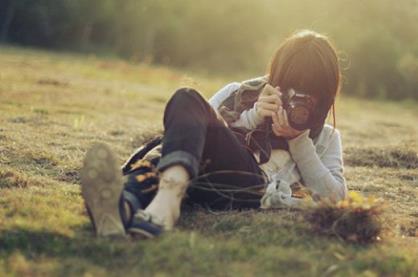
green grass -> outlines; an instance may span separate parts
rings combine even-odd
[[[0,55],[0,275],[24,276],[33,275],[119,276],[123,274],[144,276],[157,275],[275,276],[279,274],[301,276],[418,276],[418,232],[418,171],[418,114],[417,103],[405,102],[397,103],[354,99],[342,96],[337,102],[337,127],[342,131],[346,170],[345,175],[350,189],[385,199],[385,232],[380,242],[370,245],[355,245],[314,233],[301,212],[288,210],[211,213],[203,210],[187,211],[181,219],[178,228],[173,232],[153,241],[114,241],[94,238],[83,206],[79,185],[79,171],[85,152],[95,140],[110,144],[122,162],[150,133],[161,128],[162,114],[165,102],[176,88],[187,85],[197,88],[207,97],[231,79],[202,76],[193,73],[147,65],[133,65],[123,61],[86,56],[1,47]]]

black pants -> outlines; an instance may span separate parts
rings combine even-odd
[[[259,202],[265,182],[265,178],[255,159],[244,143],[243,136],[226,127],[217,117],[216,113],[203,97],[194,89],[184,88],[176,91],[166,106],[164,114],[164,135],[162,145],[162,155],[157,165],[157,169],[161,171],[170,166],[179,164],[185,167],[191,176],[191,184],[187,192],[186,203],[195,203],[204,205],[214,209],[255,208],[259,207]],[[125,188],[136,194],[142,203],[146,205],[151,201],[154,194],[143,195],[140,188],[150,185],[138,183],[134,172]]]

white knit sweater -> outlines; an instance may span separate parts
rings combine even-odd
[[[291,197],[290,185],[296,182],[301,182],[316,196],[320,198],[328,198],[336,201],[345,198],[347,191],[345,180],[343,176],[343,166],[341,136],[338,130],[327,124],[326,124],[319,135],[314,139],[309,138],[309,131],[304,132],[296,138],[288,140],[289,147],[289,151],[277,149],[272,151],[271,156],[268,162],[259,166],[265,171],[269,178],[269,183],[264,196],[261,201],[262,208],[270,208],[284,206],[297,206],[301,204],[301,200]],[[238,120],[230,125],[237,127],[244,127],[248,129],[253,129],[264,121],[258,116],[254,107],[243,112]],[[227,85],[210,98],[209,102],[212,107],[217,110],[223,101],[240,86],[240,83],[236,82]]]

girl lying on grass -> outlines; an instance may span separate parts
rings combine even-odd
[[[164,132],[162,138],[157,138],[143,147],[128,160],[122,170],[127,179],[123,182],[120,170],[112,153],[106,145],[100,144],[94,145],[87,154],[81,176],[83,197],[97,235],[103,236],[128,234],[149,237],[158,236],[164,230],[172,230],[180,215],[182,201],[202,205],[212,209],[270,208],[280,206],[297,206],[301,201],[291,189],[296,184],[310,191],[313,199],[328,199],[335,201],[345,198],[347,190],[344,178],[340,133],[335,128],[335,115],[334,102],[340,86],[340,72],[336,51],[325,36],[311,31],[301,31],[286,39],[274,55],[266,76],[239,83],[228,84],[207,101],[193,88],[183,88],[176,91],[166,105],[164,115]],[[324,123],[331,109],[333,114],[334,127]]]

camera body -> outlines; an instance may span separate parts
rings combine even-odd
[[[302,92],[295,91],[294,89],[290,88],[286,92],[282,94],[281,98],[283,107],[287,114],[289,125],[293,128],[300,131],[311,128],[313,121],[313,116],[315,104],[313,98],[309,95]]]

